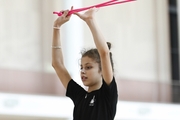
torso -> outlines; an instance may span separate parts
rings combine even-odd
[[[97,90],[93,91],[89,93],[85,91],[85,90],[75,83],[70,83],[72,84],[73,88],[71,92],[69,91],[68,90],[67,96],[71,96],[70,97],[73,101],[75,106],[74,107],[74,120],[113,120],[115,115],[116,110],[117,98],[117,89],[115,81],[114,80],[110,88],[103,81],[103,84],[101,88]],[[73,93],[75,92],[76,89],[77,91],[77,93]],[[71,85],[69,86],[70,88],[71,86]],[[75,81],[70,81],[73,82]],[[72,96],[70,95],[73,94]]]

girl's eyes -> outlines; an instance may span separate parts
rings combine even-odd
[[[86,68],[85,66],[85,70],[88,70],[92,68],[91,66],[87,66]]]
[[[92,68],[92,66],[88,66],[84,67],[85,70],[88,70]],[[80,68],[82,71],[83,67]]]

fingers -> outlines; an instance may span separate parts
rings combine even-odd
[[[69,10],[65,10],[63,15],[66,17],[70,16],[72,15],[68,13],[71,12]],[[73,6],[72,5],[70,10],[73,10]]]
[[[72,13],[78,16],[79,18],[81,14],[77,12],[74,12],[76,13]]]
[[[72,13],[70,13],[71,10],[73,10],[73,6],[72,5],[70,11],[69,10],[63,11],[66,13],[62,14],[65,16],[63,17],[68,17],[69,18],[70,17]]]
[[[90,11],[97,12],[99,9],[100,8],[94,7],[89,10]]]
[[[71,10],[73,10],[73,6],[71,6]]]
[[[63,12],[63,16],[66,17],[68,15],[69,11],[70,10],[66,10],[64,11]]]
[[[95,7],[93,8],[95,12],[98,12],[100,8]]]

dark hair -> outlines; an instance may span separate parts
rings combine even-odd
[[[81,52],[82,57],[86,57],[86,56],[96,61],[99,65],[99,70],[101,71],[102,70],[101,65],[101,61],[100,56],[97,49],[96,48],[92,48],[94,49],[85,50]],[[109,51],[110,57],[110,59],[113,72],[114,70],[114,65],[112,57],[112,53],[110,52]],[[112,43],[108,42],[107,43],[109,50],[111,49],[111,44]]]

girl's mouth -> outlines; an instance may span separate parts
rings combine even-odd
[[[87,79],[87,77],[83,76],[81,77],[82,81],[88,80]]]

